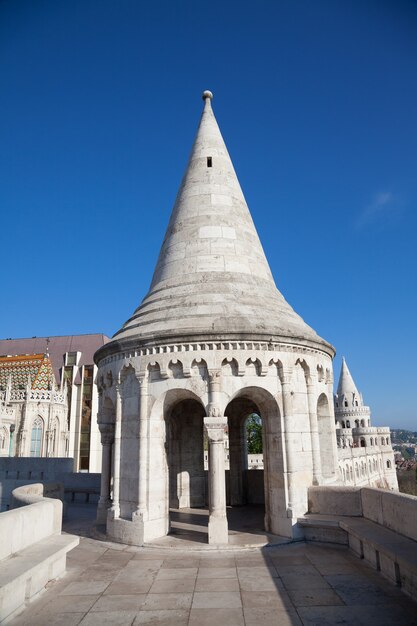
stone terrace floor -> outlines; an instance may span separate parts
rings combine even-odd
[[[189,549],[135,548],[87,537],[81,537],[80,545],[68,554],[66,575],[59,580],[49,584],[47,590],[10,623],[15,626],[74,625],[132,625],[147,624],[173,626],[210,625],[220,626],[325,625],[417,625],[417,605],[393,585],[343,547],[317,544],[295,543],[270,547],[221,551]]]

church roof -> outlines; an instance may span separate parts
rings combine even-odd
[[[115,347],[158,340],[183,341],[194,338],[272,340],[313,344],[333,355],[334,349],[316,334],[291,307],[277,288],[234,169],[211,106],[212,93],[203,92],[204,108],[197,134],[166,232],[149,291],[132,316],[114,336],[112,341],[101,353],[111,352]]]
[[[0,388],[4,390],[7,386],[11,376],[11,385],[12,389],[25,389],[30,376],[31,389],[43,390],[47,390],[51,388],[51,382],[56,383],[51,362],[48,355],[44,354],[32,354],[34,355],[14,356],[0,357]]]
[[[106,335],[98,333],[94,334],[58,336],[5,339],[0,339],[0,356],[28,355],[37,354],[48,352],[53,368],[56,380],[60,381],[60,369],[64,364],[64,354],[70,352],[80,352],[79,367],[86,365],[91,365],[94,363],[93,356],[96,350],[97,350],[110,340]],[[75,382],[77,384],[81,382],[78,372]]]

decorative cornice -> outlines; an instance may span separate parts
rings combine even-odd
[[[333,357],[334,353],[333,349],[330,345],[328,350],[324,344],[321,350],[319,347],[303,345],[291,342],[255,341],[257,340],[240,341],[234,340],[222,340],[220,341],[182,342],[176,343],[155,343],[150,345],[134,346],[125,348],[121,345],[109,343],[98,350],[95,354],[94,358],[97,365],[102,367],[111,363],[136,357],[193,352],[200,353],[205,351],[209,352],[222,351],[226,352],[235,351],[257,351],[275,353],[283,352],[299,354],[322,355]]]

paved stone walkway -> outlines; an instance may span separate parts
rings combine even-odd
[[[56,581],[18,617],[11,622],[14,626],[79,625],[132,625],[147,624],[173,626],[230,626],[315,625],[320,626],[337,624],[377,626],[417,625],[417,605],[391,584],[344,548],[301,543],[282,545],[277,547],[230,551],[164,550],[157,548],[140,549],[82,537],[80,545],[68,554],[68,573],[60,580]]]

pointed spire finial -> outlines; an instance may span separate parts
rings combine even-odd
[[[202,95],[202,99],[205,101],[207,99],[213,100],[213,93],[211,91],[207,90],[205,90]]]

